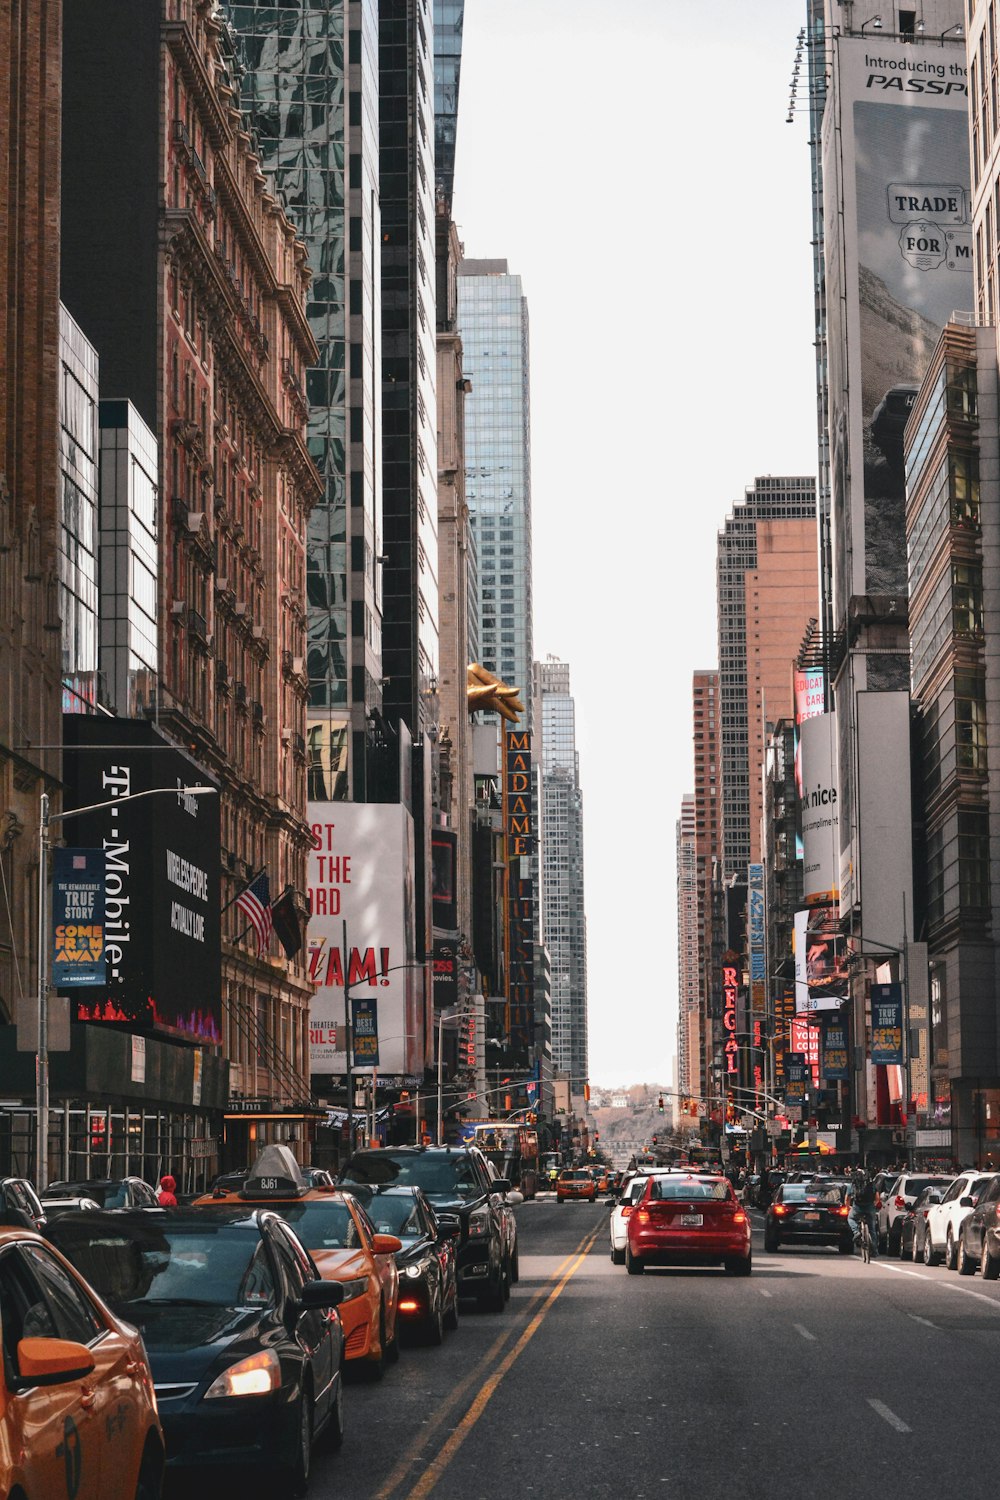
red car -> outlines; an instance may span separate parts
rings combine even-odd
[[[723,1176],[678,1173],[664,1176],[651,1176],[627,1223],[626,1267],[629,1274],[641,1274],[647,1265],[703,1265],[722,1264],[728,1274],[744,1276],[752,1274],[751,1228],[749,1218],[736,1197],[732,1185]]]

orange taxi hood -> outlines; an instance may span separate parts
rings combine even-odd
[[[372,1269],[368,1253],[362,1249],[315,1249],[310,1252],[323,1279],[336,1280],[351,1280],[370,1274]]]

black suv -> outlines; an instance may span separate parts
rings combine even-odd
[[[428,1198],[443,1229],[457,1222],[460,1227],[457,1262],[459,1296],[476,1298],[486,1310],[503,1311],[517,1263],[516,1230],[513,1213],[503,1199],[511,1184],[504,1178],[491,1179],[485,1158],[476,1147],[420,1147],[412,1146],[359,1151],[352,1155],[339,1174],[338,1183],[348,1188],[351,1183],[373,1186],[417,1185]]]

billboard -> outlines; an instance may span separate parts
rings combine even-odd
[[[803,845],[803,898],[807,906],[835,904],[839,896],[839,822],[836,768],[837,747],[835,714],[820,714],[805,720],[799,729],[802,779],[801,822]]]
[[[844,939],[841,935],[835,907],[823,906],[795,913],[793,929],[793,945],[795,965],[795,1006],[797,1016],[837,1010],[847,1001],[849,994],[849,957]]]
[[[951,42],[911,44],[883,37],[840,37],[836,41],[834,90],[824,118],[823,161],[829,340],[829,383],[835,628],[844,620],[851,595],[907,595],[903,428],[941,330],[954,310],[973,305],[969,178],[968,99],[964,47],[960,37]]]
[[[751,1012],[758,1015],[764,1014],[766,1007],[766,979],[764,867],[761,863],[748,864],[748,900],[747,933],[750,970],[750,990]]]
[[[73,714],[64,716],[66,808],[110,804],[66,823],[74,837],[103,852],[105,891],[104,954],[107,978],[103,986],[70,993],[73,1020],[116,1024],[204,1044],[221,1043],[220,853],[220,800],[217,795],[190,797],[178,790],[184,786],[213,784],[203,769],[163,737],[149,721],[98,718]],[[152,789],[165,793],[130,801],[125,798]]]
[[[369,1050],[366,1060],[356,1051],[358,1067],[378,1066],[381,1073],[404,1075],[423,1072],[423,986],[415,949],[414,840],[412,815],[402,804],[363,804],[318,802],[307,805],[313,844],[309,859],[308,970],[315,991],[310,1014],[310,1070],[315,1074],[346,1076],[346,998],[378,1003],[364,1011],[362,1036]]]
[[[882,945],[886,951],[901,950],[906,940],[908,909],[912,914],[913,852],[910,752],[910,696],[907,690],[892,692],[859,692],[856,697],[858,764],[857,771],[858,847],[864,942],[869,953]]]
[[[902,1036],[903,1032],[903,1006],[901,985],[897,982],[871,985],[871,1062],[876,1065],[902,1066],[903,1060]]]

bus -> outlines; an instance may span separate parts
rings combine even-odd
[[[518,1122],[484,1121],[466,1121],[463,1136],[481,1149],[488,1160],[492,1162],[500,1176],[505,1178],[527,1198],[535,1198],[539,1185],[539,1147],[537,1130]]]

